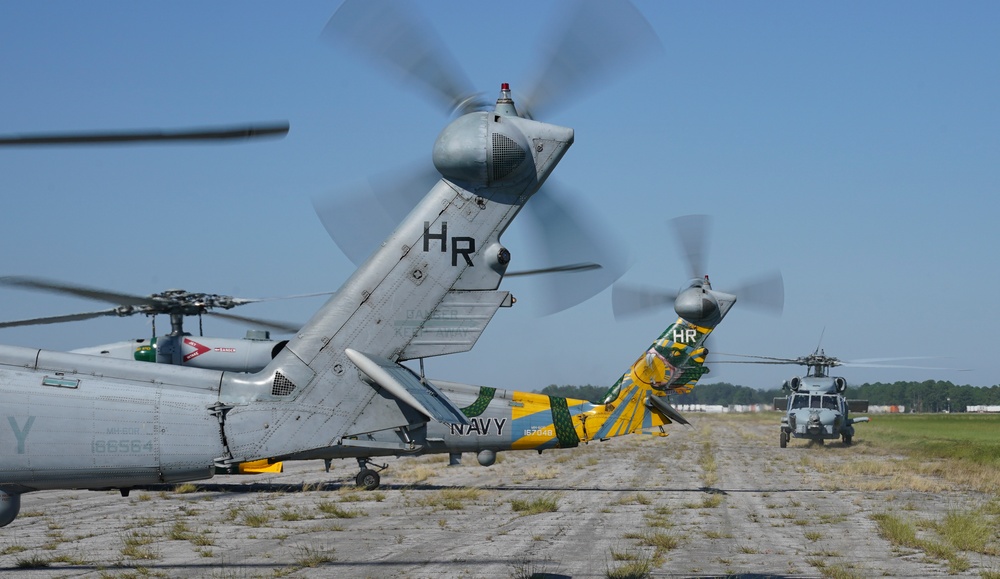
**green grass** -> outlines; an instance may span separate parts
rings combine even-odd
[[[872,422],[857,426],[857,437],[867,439],[876,439],[885,444],[905,451],[912,456],[925,459],[953,459],[1000,468],[1000,415],[980,414],[892,414],[872,416]]]

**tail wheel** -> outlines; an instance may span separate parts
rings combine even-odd
[[[852,436],[848,435],[844,434],[846,435],[842,435],[842,439],[845,446],[850,446],[852,443]]]
[[[380,475],[376,471],[369,469],[364,469],[356,476],[356,485],[365,489],[366,490],[374,490],[378,488],[380,484]]]
[[[780,437],[779,441],[781,449],[782,448],[786,448],[788,440],[788,433],[783,430],[781,431],[780,432]]]

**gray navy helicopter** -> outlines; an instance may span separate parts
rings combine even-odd
[[[331,295],[332,291],[274,298],[243,298],[173,289],[146,296],[142,296],[31,277],[0,276],[0,285],[67,295],[102,301],[116,305],[110,309],[56,316],[0,322],[0,328],[61,323],[104,317],[124,317],[141,314],[152,318],[152,337],[76,349],[71,352],[112,358],[235,372],[255,372],[264,368],[286,344],[288,340],[272,340],[269,331],[287,334],[296,332],[301,325],[216,311],[259,302]],[[245,338],[224,338],[203,336],[202,316],[209,316],[248,324],[257,329],[249,330]],[[156,315],[169,315],[171,331],[164,336],[156,336]],[[189,316],[197,316],[199,320],[199,336],[184,331],[183,319]]]
[[[818,349],[813,354],[795,359],[777,362],[799,364],[808,367],[806,375],[793,377],[783,383],[782,389],[789,392],[788,396],[774,399],[774,409],[787,413],[781,419],[779,442],[780,448],[785,448],[790,438],[803,438],[823,444],[824,440],[840,438],[845,446],[851,446],[855,432],[854,424],[870,421],[869,417],[851,417],[850,412],[868,412],[868,400],[849,400],[844,395],[847,385],[843,377],[829,376],[828,369],[843,364],[837,358],[826,356],[824,350]]]
[[[19,512],[22,494],[51,489],[118,489],[124,497],[135,487],[209,479],[218,467],[269,458],[305,457],[325,448],[357,445],[372,437],[395,437],[400,448],[413,442],[431,421],[469,432],[474,422],[440,390],[401,363],[469,350],[500,307],[512,305],[511,293],[498,289],[513,257],[500,238],[550,175],[575,140],[574,129],[534,120],[541,113],[520,114],[504,85],[492,108],[465,111],[442,130],[434,145],[432,159],[440,178],[325,304],[294,335],[261,372],[249,373],[188,368],[0,345],[0,405],[5,409],[7,434],[0,436],[0,526],[11,523]],[[558,412],[548,414],[554,437],[588,436],[582,417],[567,413],[564,398]],[[311,253],[307,245],[290,242],[288,252]]]
[[[828,440],[840,439],[846,447],[851,445],[855,435],[854,424],[871,421],[869,417],[852,417],[851,412],[868,412],[869,400],[845,398],[847,383],[843,377],[829,375],[829,369],[840,366],[879,368],[904,368],[934,370],[942,368],[889,364],[884,362],[914,359],[916,357],[880,358],[846,361],[825,354],[819,346],[812,354],[792,359],[775,357],[731,354],[719,354],[723,356],[745,358],[741,360],[721,360],[714,363],[765,364],[793,364],[807,366],[806,376],[794,376],[782,384],[782,389],[788,392],[787,396],[774,398],[774,409],[786,413],[781,418],[779,444],[781,448],[786,448],[790,438],[804,439],[820,444]]]

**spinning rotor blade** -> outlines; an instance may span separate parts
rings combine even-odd
[[[706,215],[687,215],[674,218],[669,223],[683,252],[683,256],[688,266],[691,279],[699,279],[707,273],[708,238],[710,226],[710,218]]]
[[[323,292],[271,298],[241,298],[212,294],[188,292],[181,290],[171,290],[144,297],[29,277],[8,276],[0,278],[0,284],[28,289],[33,289],[120,304],[117,308],[101,311],[4,322],[0,323],[0,328],[20,326],[59,323],[112,315],[122,317],[137,314],[153,316],[161,314],[171,315],[173,326],[175,318],[179,320],[184,316],[207,314],[251,323],[283,332],[297,332],[300,326],[285,322],[267,320],[210,312],[214,308],[229,309],[237,306],[260,302],[328,295],[336,292]],[[180,331],[181,325],[178,321],[173,329]]]
[[[546,315],[558,312],[583,302],[603,291],[620,278],[628,268],[628,255],[597,221],[585,210],[585,206],[564,201],[572,197],[551,181],[527,202],[523,209],[524,223],[531,225],[529,234],[535,239],[529,250],[544,256],[544,263],[563,264],[591,263],[598,266],[586,268],[562,265],[547,269],[554,271],[574,272],[573,275],[545,275],[540,311]]]
[[[66,283],[37,278],[17,276],[0,277],[0,285],[4,285],[35,289],[60,294],[66,294],[101,301],[128,306],[150,306],[157,305],[156,301],[148,297],[138,296]]]
[[[551,37],[557,39],[540,51],[547,64],[540,68],[535,82],[527,84],[530,90],[525,96],[518,97],[524,102],[518,108],[531,119],[550,115],[554,107],[566,107],[573,101],[589,94],[592,87],[605,85],[612,76],[621,75],[647,58],[663,52],[662,44],[647,20],[631,3],[625,0],[581,0],[566,4],[566,11],[555,14],[553,30],[559,30]]]
[[[668,222],[682,251],[682,257],[688,265],[690,279],[701,279],[707,273],[708,235],[710,227],[710,217],[706,215],[688,215],[672,219]],[[612,293],[613,316],[618,320],[664,308],[673,305],[679,293],[654,287],[625,284],[615,284]],[[731,293],[737,296],[739,304],[770,314],[778,315],[782,314],[784,299],[783,280],[780,272],[774,271],[743,284]]]
[[[564,273],[571,272],[588,271],[597,269],[601,269],[601,265],[594,263],[577,263],[573,264],[546,268],[509,272],[505,273],[505,277],[518,277],[549,273]]]
[[[548,37],[557,39],[538,51],[547,61],[528,84],[529,92],[516,95],[518,110],[527,118],[540,118],[540,111],[548,115],[555,106],[566,106],[573,100],[591,93],[586,88],[607,84],[611,76],[621,74],[650,56],[663,51],[661,42],[644,16],[626,0],[580,0],[564,3],[565,10],[555,13]],[[442,40],[426,19],[408,3],[389,0],[346,0],[330,19],[322,34],[329,41],[341,44],[398,75],[405,86],[416,86],[438,106],[454,116],[490,107],[493,103],[480,92],[471,89],[472,84]]]
[[[434,34],[428,21],[408,3],[394,0],[346,0],[330,19],[321,35],[332,42],[345,43],[350,50],[360,49],[363,55],[381,65],[388,65],[407,85],[420,87],[436,106],[443,108],[449,114],[464,114],[491,104],[484,96],[469,89],[471,83],[438,35]]]
[[[337,245],[356,266],[360,266],[405,217],[441,177],[434,167],[423,164],[373,176],[352,191],[337,191],[332,195],[313,199],[314,208],[325,229]]]
[[[0,328],[35,325],[41,325],[77,321],[95,318],[105,316],[118,316],[122,315],[118,309],[109,309],[100,311],[84,313],[29,319],[4,322],[0,322]]]
[[[301,328],[302,324],[293,324],[289,322],[276,321],[236,315],[231,313],[211,312],[206,312],[205,315],[220,318],[247,323],[269,329],[284,333],[296,333]]]
[[[763,312],[779,316],[783,312],[784,296],[783,279],[780,272],[774,271],[749,282],[745,282],[733,292],[739,298],[741,305],[748,306]]]
[[[627,284],[615,283],[612,288],[612,300],[613,314],[616,320],[620,320],[629,317],[665,308],[672,306],[678,294],[674,292],[669,292],[646,286],[636,286]]]
[[[814,366],[835,367],[840,366],[874,368],[906,369],[941,370],[962,371],[966,370],[953,368],[907,365],[883,364],[877,362],[884,361],[930,359],[935,357],[898,357],[862,359],[851,361],[845,361],[829,356],[815,354],[794,359],[763,356],[722,353],[716,353],[715,356],[725,356],[737,358],[745,358],[749,360],[714,360],[712,364],[790,364],[806,366]]]
[[[151,129],[147,130],[98,132],[88,133],[50,133],[0,136],[0,146],[29,146],[99,144],[138,143],[171,141],[180,142],[220,141],[266,137],[281,137],[288,133],[289,124],[285,122],[270,124],[173,130]]]

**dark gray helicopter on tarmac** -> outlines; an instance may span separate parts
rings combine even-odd
[[[808,367],[805,375],[793,377],[782,384],[782,389],[788,392],[787,396],[774,398],[774,409],[785,413],[780,421],[779,446],[784,449],[792,438],[805,439],[822,445],[827,440],[840,439],[846,447],[851,445],[855,435],[854,424],[871,421],[869,417],[852,417],[851,412],[868,412],[869,400],[849,399],[845,396],[847,385],[845,378],[829,375],[829,369],[840,366],[879,368],[902,368],[936,370],[943,369],[885,363],[895,360],[910,360],[916,357],[883,358],[846,361],[826,355],[824,350],[818,347],[812,354],[796,358],[784,358],[731,354],[718,354],[722,356],[744,358],[744,360],[716,360],[715,364],[794,364]]]

